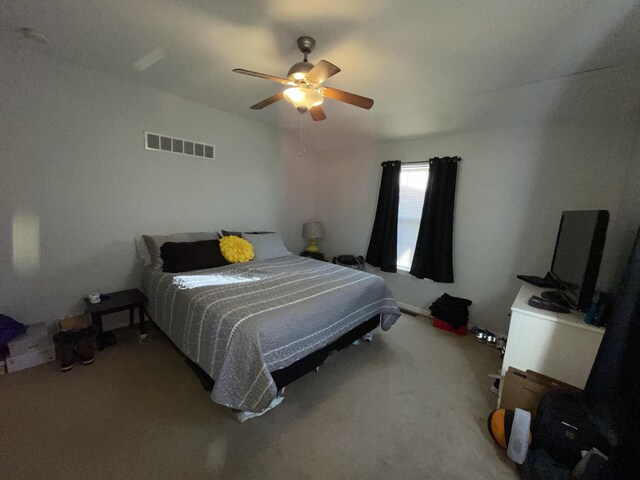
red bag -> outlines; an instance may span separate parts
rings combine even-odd
[[[456,329],[452,326],[446,322],[436,317],[432,317],[432,321],[434,327],[449,331],[459,335],[467,335],[467,329],[466,324]]]

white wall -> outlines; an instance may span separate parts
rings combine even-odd
[[[0,80],[1,189],[0,218],[0,311],[27,323],[59,318],[80,311],[82,295],[92,291],[108,291],[139,285],[139,270],[135,261],[134,237],[141,234],[228,229],[274,229],[282,233],[288,247],[294,252],[302,250],[301,224],[314,218],[324,222],[326,233],[320,247],[330,256],[341,253],[365,254],[375,211],[382,160],[415,161],[442,155],[462,155],[456,204],[454,259],[456,283],[449,286],[400,274],[382,274],[400,301],[423,309],[444,291],[474,299],[472,322],[506,332],[508,308],[518,287],[516,273],[544,273],[548,268],[560,211],[572,208],[608,208],[613,214],[601,279],[610,285],[620,272],[640,215],[636,185],[640,179],[640,144],[636,145],[632,163],[632,143],[638,132],[636,119],[623,118],[604,124],[560,124],[478,132],[378,144],[365,136],[354,140],[355,148],[306,154],[300,159],[297,131],[285,135],[275,128],[45,56],[0,48],[3,76]],[[145,129],[216,144],[216,161],[144,151],[142,133]]]
[[[104,292],[139,286],[139,269],[136,265],[134,238],[143,233],[155,234],[226,229],[280,230],[293,252],[302,247],[301,222],[308,219],[311,200],[297,199],[296,178],[310,178],[300,172],[300,160],[277,128],[253,121],[49,57],[23,51],[0,49],[0,62],[3,72],[0,82],[1,201],[0,206],[0,311],[26,323],[55,320],[81,310],[83,295],[93,291]],[[216,144],[216,160],[209,160],[143,150],[143,129]]]
[[[625,263],[630,253],[640,225],[640,198],[638,185],[640,185],[640,126],[637,130],[635,143],[631,159],[624,184],[623,193],[620,203],[620,209],[625,217],[625,221],[621,229],[621,234],[623,237],[623,254],[620,260],[620,271],[624,268]]]
[[[374,216],[381,171],[380,163],[385,160],[419,161],[436,156],[458,155],[463,158],[459,171],[456,201],[454,240],[455,284],[438,284],[428,280],[419,280],[409,275],[381,273],[400,302],[424,309],[444,291],[474,300],[471,321],[500,332],[507,332],[509,307],[519,287],[518,273],[544,275],[549,268],[561,211],[571,209],[607,209],[611,211],[608,239],[600,277],[604,286],[614,283],[619,273],[619,259],[625,218],[620,207],[637,124],[633,118],[622,118],[615,122],[595,124],[560,124],[478,132],[377,144],[364,144],[356,149],[325,152],[316,157],[319,168],[315,216],[325,224],[326,236],[323,247],[330,255],[346,252],[365,255]]]
[[[315,177],[315,156],[310,152],[301,152],[298,132],[290,132],[282,131],[280,138],[280,175],[282,175],[282,200],[281,209],[282,221],[281,232],[287,246],[291,252],[298,253],[305,249],[306,242],[302,236],[302,229],[303,223],[308,222],[314,219],[314,207],[316,178]]]

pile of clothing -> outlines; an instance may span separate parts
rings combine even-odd
[[[3,372],[5,359],[9,354],[8,343],[15,338],[23,334],[27,331],[26,325],[16,321],[13,318],[0,314],[0,362],[3,362],[0,366],[0,374],[5,373]]]
[[[430,307],[429,306],[434,327],[450,331],[460,335],[467,335],[467,326],[469,318],[469,308],[472,304],[472,300],[451,296],[445,293],[434,302]]]

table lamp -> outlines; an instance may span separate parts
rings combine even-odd
[[[318,222],[308,222],[303,225],[303,237],[308,240],[308,244],[306,248],[306,252],[314,253],[318,251],[316,240],[323,237],[324,235],[322,223]]]

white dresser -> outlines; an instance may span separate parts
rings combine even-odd
[[[507,344],[501,372],[503,376],[510,366],[523,370],[533,370],[580,388],[584,388],[604,333],[604,328],[592,326],[584,322],[584,314],[577,312],[566,314],[556,313],[531,307],[526,303],[532,295],[539,295],[544,289],[525,283],[521,288],[511,308],[512,312]]]

